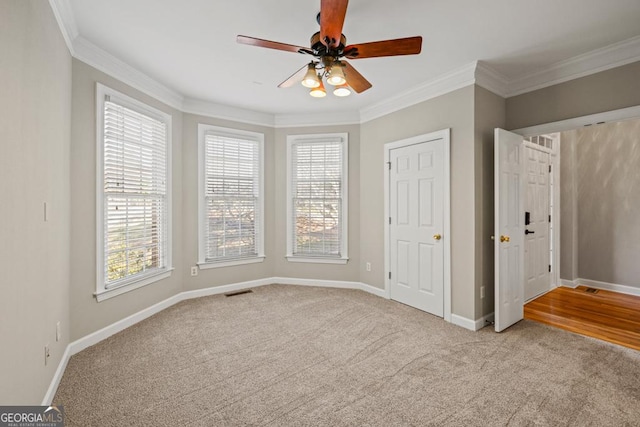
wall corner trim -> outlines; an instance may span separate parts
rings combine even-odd
[[[560,279],[560,282],[561,286],[571,288],[576,288],[578,285],[577,281],[575,281],[564,279]]]
[[[488,325],[488,322],[491,322],[494,316],[494,313],[490,313],[477,320],[473,320],[454,314],[451,315],[451,323],[457,326],[459,326],[472,331],[477,331]]]

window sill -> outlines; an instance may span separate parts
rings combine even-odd
[[[104,289],[94,293],[97,303],[131,291],[153,283],[170,277],[174,268],[169,269],[157,273],[140,279],[130,283],[125,284],[109,289]]]
[[[347,264],[349,258],[334,258],[310,257],[294,256],[288,255],[286,257],[289,262],[308,263],[334,264]]]
[[[201,262],[197,263],[199,269],[207,269],[227,267],[241,265],[257,263],[261,263],[265,260],[265,256],[258,256],[256,257],[246,258],[240,259],[219,261],[207,262]]]

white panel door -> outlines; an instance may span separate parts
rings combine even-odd
[[[549,153],[538,150],[525,145],[524,150],[526,154],[526,187],[525,212],[528,213],[529,224],[527,225],[525,219],[525,292],[524,297],[526,301],[548,291],[551,283],[550,260],[550,180],[550,162]]]
[[[495,330],[499,332],[514,324],[523,318],[524,292],[524,210],[523,195],[524,191],[523,166],[523,140],[520,135],[500,129],[495,129],[495,161],[494,165],[495,183]]]
[[[389,178],[390,224],[389,228],[390,258],[390,298],[441,317],[444,312],[444,247],[443,240],[449,237],[443,235],[444,223],[444,141],[441,139],[390,150],[390,174]]]

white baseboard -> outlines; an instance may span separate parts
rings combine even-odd
[[[576,286],[580,285],[587,286],[592,288],[613,291],[629,295],[640,296],[640,288],[626,285],[616,284],[579,278],[574,282],[577,282]]]
[[[358,289],[383,298],[388,298],[386,290],[359,282],[320,280],[295,278],[273,277],[262,279],[182,292],[116,322],[90,334],[74,341],[68,345],[43,400],[43,405],[50,405],[54,396],[70,357],[89,347],[98,343],[107,338],[184,300],[225,293],[272,284],[277,284],[326,287],[348,289]]]
[[[488,322],[493,321],[494,313],[491,313],[477,320],[473,320],[454,314],[451,315],[451,323],[455,325],[459,326],[472,331],[477,331],[490,324]]]
[[[388,292],[384,289],[383,289],[369,285],[365,283],[360,283],[360,289],[366,292],[377,296],[382,298],[389,299],[390,299]]]
[[[564,279],[560,279],[561,285],[565,287],[574,288],[576,288],[578,285],[577,281],[573,281]]]
[[[226,285],[217,286],[189,291],[186,291],[178,294],[180,301],[196,298],[221,294],[252,288],[263,286],[276,283],[271,277],[266,279],[261,279]]]
[[[51,404],[61,380],[71,355],[70,352],[70,345],[67,345],[55,373],[53,378],[45,395],[41,404],[43,406],[48,406]]]
[[[171,297],[116,322],[90,334],[75,341],[69,344],[71,356],[135,324],[181,301],[181,293]]]
[[[274,277],[270,279],[274,284],[294,285],[303,286],[310,286],[323,287],[347,289],[362,289],[359,282],[344,281],[322,280],[308,279],[284,277]]]

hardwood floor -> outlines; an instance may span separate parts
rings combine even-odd
[[[580,286],[575,289],[564,287],[557,288],[526,304],[524,308],[524,318],[550,325],[583,335],[596,338],[635,349],[640,351],[640,297],[603,290],[597,290],[590,292],[588,287]]]

